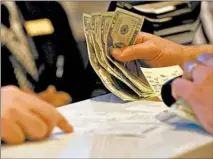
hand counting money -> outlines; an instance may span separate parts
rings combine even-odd
[[[119,8],[117,8],[115,12],[94,13],[88,14],[84,14],[83,17],[85,34],[86,38],[89,57],[90,62],[93,68],[107,89],[117,96],[125,101],[132,101],[155,96],[159,96],[159,92],[162,84],[158,86],[158,90],[153,90],[153,88],[150,84],[150,78],[145,77],[143,72],[135,61],[124,63],[119,62],[112,58],[110,51],[111,48],[119,48],[131,45],[133,45],[137,35],[141,30],[144,21],[144,17],[127,11]],[[156,78],[155,72],[151,69],[150,75],[152,79]],[[168,76],[167,80],[174,78],[174,76]]]
[[[174,78],[182,75],[182,70],[179,66],[175,66],[159,68],[142,68],[138,65],[136,61],[132,61],[127,63],[122,63],[117,61],[111,56],[110,49],[113,48],[119,48],[131,45],[133,45],[137,35],[141,30],[145,18],[144,17],[127,11],[119,8],[117,8],[115,12],[94,13],[88,14],[83,14],[84,29],[87,45],[89,60],[94,70],[101,80],[107,89],[115,95],[125,101],[133,101],[142,99],[150,97],[157,97],[162,100],[161,90],[164,83]],[[171,112],[185,119],[198,123],[194,115],[189,106],[184,105],[181,100],[172,105]]]

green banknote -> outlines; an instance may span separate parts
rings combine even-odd
[[[113,13],[109,12],[104,12],[106,13],[102,13],[101,20],[101,42],[100,46],[102,51],[101,53],[104,58],[105,64],[105,69],[112,75],[125,84],[131,89],[140,97],[142,97],[143,93],[143,92],[138,89],[121,71],[110,61],[109,60],[106,56],[106,52],[107,50],[106,45],[105,41],[106,42],[107,37],[106,37],[108,29],[109,29],[110,23],[112,19],[113,15]]]
[[[119,62],[112,58],[111,53],[111,48],[119,48],[129,46],[134,44],[137,35],[141,30],[144,21],[144,17],[119,8],[114,12],[95,13],[89,14],[84,14],[83,17],[84,29],[86,40],[88,52],[89,60],[94,70],[99,77],[106,88],[114,94],[120,98],[125,101],[132,101],[150,97],[156,96],[160,97],[160,91],[162,86],[162,82],[158,82],[160,78],[166,76],[162,76],[162,73],[172,74],[165,78],[171,79],[175,73],[176,69],[172,69],[168,72],[168,68],[161,68],[161,72],[157,71],[157,74],[155,69],[144,68],[139,73],[137,69],[140,70],[140,66],[137,65],[135,61],[124,63]],[[200,125],[200,123],[188,103],[181,99],[174,103],[169,110],[170,114],[174,113],[183,119],[196,123]]]
[[[117,96],[125,101],[132,101],[137,100],[139,99],[137,95],[133,95],[135,94],[130,90],[131,89],[125,88],[114,78],[100,65],[96,57],[95,51],[91,34],[92,32],[92,16],[88,14],[84,14],[83,17],[84,29],[87,45],[89,60],[93,68],[103,83],[107,89]]]
[[[107,50],[106,55],[109,60],[133,83],[139,90],[143,92],[143,96],[145,97],[150,95],[154,93],[153,92],[150,88],[146,79],[144,76],[138,76],[137,71],[135,72],[131,71],[133,70],[128,70],[125,63],[121,63],[115,60],[111,57],[111,48],[119,48],[131,45],[133,45],[135,41],[137,35],[140,31],[144,21],[144,17],[138,15],[118,8],[115,12],[108,30],[106,46]]]
[[[199,125],[201,125],[195,114],[192,110],[190,105],[184,100],[182,99],[180,99],[176,101],[171,107],[172,108],[168,110],[173,113],[174,113],[183,119],[188,120],[195,123]]]

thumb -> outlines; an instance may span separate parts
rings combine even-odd
[[[135,60],[139,59],[146,60],[150,60],[154,58],[158,53],[157,49],[156,48],[151,41],[146,41],[146,42],[130,46],[123,48],[112,48],[111,53],[113,58],[114,58],[119,61],[123,62]]]
[[[192,82],[182,78],[179,78],[175,80],[172,83],[172,93],[173,97],[177,99],[179,98],[183,98],[183,99],[188,101],[189,97],[192,95],[193,91],[193,84]]]

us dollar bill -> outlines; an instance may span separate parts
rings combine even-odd
[[[92,30],[91,34],[93,43],[94,44],[94,48],[96,56],[97,59],[100,65],[106,69],[106,64],[103,56],[102,55],[104,54],[101,54],[102,50],[101,51],[102,47],[100,47],[101,43],[101,38],[100,40],[101,36],[101,13],[92,13],[91,18],[91,22]]]
[[[93,13],[91,16],[92,20],[91,25],[92,31],[91,33],[93,45],[96,57],[100,65],[109,73],[118,80],[120,80],[117,82],[123,82],[126,86],[127,87],[131,89],[134,93],[135,96],[135,94],[140,97],[142,96],[142,93],[124,76],[123,75],[120,71],[121,70],[115,69],[117,68],[112,68],[111,65],[105,55],[104,52],[102,45],[102,39],[101,33],[102,29],[100,28],[104,27],[104,28],[106,27],[102,26],[101,19],[102,21],[101,13]],[[125,87],[124,85],[123,87]]]
[[[195,123],[199,125],[201,125],[201,124],[197,118],[195,114],[191,108],[191,107],[188,103],[188,102],[183,99],[180,99],[176,101],[171,107],[171,109],[169,109],[169,112],[171,112],[177,115],[183,119],[188,120]]]
[[[153,92],[151,88],[150,88],[146,79],[144,76],[138,76],[139,74],[133,70],[128,70],[125,63],[121,63],[115,60],[111,57],[111,48],[119,48],[131,45],[133,45],[135,41],[137,35],[141,30],[142,25],[144,21],[144,17],[138,15],[121,9],[117,8],[115,12],[108,31],[107,38],[106,46],[107,50],[106,55],[109,60],[130,80],[139,90],[143,92],[143,96],[149,96],[154,93]],[[133,65],[131,66],[136,67],[134,63]]]
[[[101,36],[100,40],[101,44],[100,43],[102,57],[104,57],[104,59],[105,69],[112,75],[125,84],[131,89],[140,97],[142,97],[143,93],[133,84],[132,83],[126,76],[124,76],[122,72],[110,61],[108,59],[106,56],[106,50],[107,52],[106,45],[106,41],[107,37],[106,37],[108,29],[109,29],[110,23],[114,14],[110,12],[106,12],[101,14]]]
[[[140,98],[136,95],[132,95],[135,94],[129,90],[126,88],[125,88],[105,70],[99,63],[96,56],[94,47],[93,42],[92,35],[91,37],[92,31],[92,16],[88,14],[83,14],[84,33],[85,33],[86,40],[88,52],[89,60],[92,66],[96,73],[99,77],[103,83],[106,88],[114,94],[125,101],[132,101],[137,100]]]
[[[160,81],[160,83],[156,83],[159,79],[158,75],[151,70],[142,69],[141,74],[128,67],[132,65],[138,67],[134,62],[130,63],[121,63],[117,61],[111,57],[110,48],[118,48],[133,45],[137,35],[140,31],[143,23],[144,18],[135,14],[129,12],[121,9],[116,9],[116,12],[99,13],[95,13],[91,15],[87,14],[83,15],[84,30],[86,39],[89,58],[91,64],[96,73],[99,77],[106,88],[114,94],[125,101],[132,101],[140,99],[154,96],[159,95],[159,91],[162,84]],[[195,123],[201,125],[199,121],[196,117],[189,104],[184,100],[180,99],[167,110],[172,114],[174,114],[181,119],[190,121]],[[172,76],[175,72],[171,71]],[[148,70],[149,74],[145,75]],[[155,82],[157,85],[155,87]]]

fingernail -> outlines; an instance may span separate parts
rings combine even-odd
[[[197,57],[197,61],[202,62],[200,63],[204,63],[208,60],[212,58],[213,58],[213,55],[211,54],[204,53],[206,54],[202,54]]]
[[[184,69],[185,73],[191,73],[193,70],[196,63],[194,62],[188,62],[184,64]]]
[[[70,124],[69,126],[67,126],[65,131],[67,132],[65,133],[70,133],[74,132],[74,130],[72,126]]]
[[[56,90],[55,86],[51,85],[50,85],[47,90],[49,90],[47,91],[53,93],[56,92]]]

